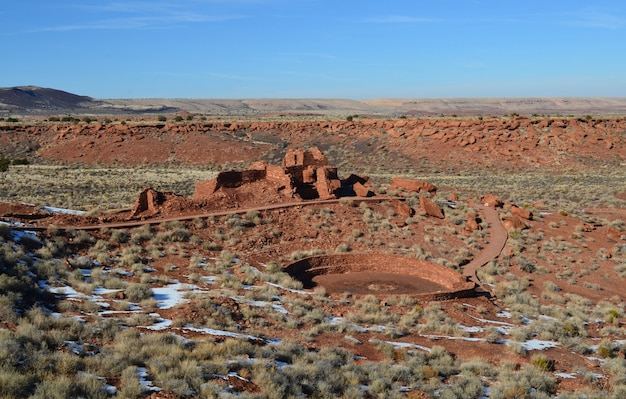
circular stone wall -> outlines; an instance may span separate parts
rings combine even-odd
[[[337,254],[316,256],[303,259],[289,265],[285,269],[292,277],[301,281],[306,289],[311,289],[317,286],[324,287],[329,293],[346,292],[357,294],[392,295],[403,294],[420,297],[424,299],[437,300],[475,296],[474,283],[467,281],[461,274],[443,266],[417,259],[391,255],[377,254]]]

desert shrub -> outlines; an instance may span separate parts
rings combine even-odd
[[[439,397],[443,399],[477,399],[483,397],[483,383],[479,377],[471,374],[459,374],[450,378],[447,386],[442,388]]]
[[[153,294],[152,291],[148,285],[139,283],[130,283],[124,291],[126,296],[130,301],[135,302],[139,302],[146,299],[151,298]]]
[[[131,243],[136,244],[140,244],[147,241],[151,240],[153,238],[153,234],[150,225],[146,224],[136,228],[132,230],[130,240]]]
[[[7,398],[26,398],[34,388],[37,380],[34,375],[27,374],[23,374],[15,370],[4,368],[0,368],[0,397]]]
[[[525,257],[519,255],[518,260],[518,264],[521,270],[527,273],[533,273],[536,269],[536,267],[534,263],[529,259]]]
[[[113,230],[110,237],[111,241],[115,243],[125,243],[129,241],[130,235],[126,230]]]
[[[525,366],[520,370],[516,370],[511,364],[503,368],[499,375],[498,380],[491,386],[490,397],[494,399],[538,398],[547,397],[556,393],[556,379],[535,366],[529,365]]]
[[[536,367],[542,370],[547,372],[555,370],[554,369],[555,363],[553,359],[549,359],[542,355],[537,355],[531,358],[531,364]]]

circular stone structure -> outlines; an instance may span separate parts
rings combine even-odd
[[[437,264],[413,258],[382,254],[333,254],[308,257],[288,265],[285,269],[292,277],[302,282],[305,289],[311,289],[318,286],[324,287],[328,293],[338,293],[347,292],[355,294],[396,295],[400,294],[405,295],[415,296],[425,300],[441,300],[475,296],[475,283],[467,281],[465,277],[451,269]]]

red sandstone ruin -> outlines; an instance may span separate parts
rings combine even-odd
[[[368,185],[368,178],[352,174],[342,180],[338,176],[336,167],[329,166],[326,157],[318,148],[314,147],[307,150],[288,149],[281,165],[271,165],[264,161],[259,161],[242,171],[231,170],[221,172],[213,179],[196,183],[194,193],[191,199],[181,197],[171,193],[162,193],[149,188],[144,189],[137,199],[130,217],[154,216],[167,208],[203,208],[215,206],[227,207],[250,205],[257,203],[277,203],[293,200],[330,199],[348,196],[368,197],[375,194]],[[169,204],[172,200],[176,205]]]

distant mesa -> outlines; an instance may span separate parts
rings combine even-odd
[[[98,99],[78,95],[55,89],[32,86],[20,86],[16,87],[0,88],[0,113],[20,115],[38,115],[71,114],[82,115],[143,114],[165,113],[186,116],[185,112],[209,115],[233,115],[250,116],[269,115],[273,113],[301,115],[331,115],[344,117],[348,115],[367,115],[375,117],[404,116],[420,117],[443,116],[483,116],[488,115],[501,116],[514,114],[529,115],[535,114],[550,115],[566,114],[571,115],[622,115],[626,113],[626,98],[581,97],[577,98],[508,98],[420,99],[379,99],[363,100],[341,99],[235,99],[136,98]],[[403,135],[402,130],[390,129],[389,134],[398,137]]]

